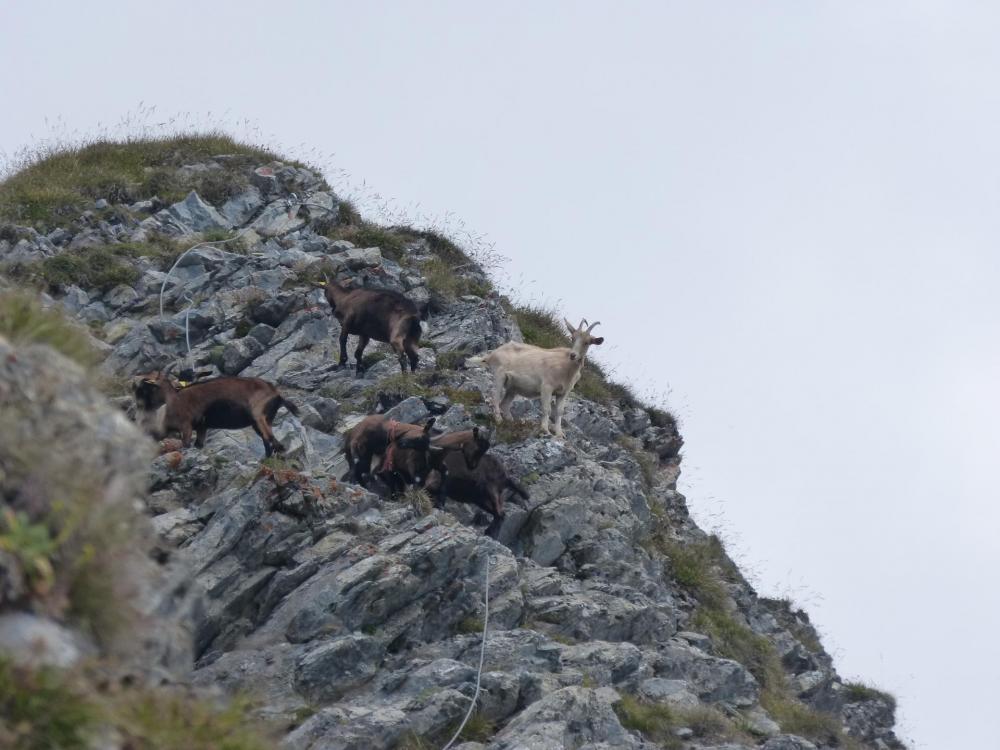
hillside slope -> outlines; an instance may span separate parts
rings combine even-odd
[[[517,400],[518,422],[498,427],[492,450],[532,495],[523,508],[511,503],[497,541],[482,535],[487,520],[457,502],[437,511],[420,492],[392,501],[343,480],[342,431],[376,410],[413,423],[433,415],[444,430],[491,424],[489,373],[464,367],[465,357],[516,339],[553,346],[565,336],[545,311],[517,308],[494,291],[484,271],[449,241],[430,233],[368,225],[310,169],[224,139],[102,144],[41,161],[0,185],[0,285],[37,288],[90,332],[96,363],[88,373],[31,342],[55,339],[0,323],[0,354],[28,371],[0,370],[0,399],[33,405],[12,417],[26,434],[57,405],[74,415],[75,432],[128,443],[105,450],[130,466],[101,465],[100,487],[123,481],[156,452],[131,547],[143,560],[127,565],[140,591],[139,644],[127,649],[71,607],[52,607],[52,587],[30,586],[32,563],[59,569],[68,556],[55,546],[29,555],[14,532],[14,510],[58,535],[61,507],[30,507],[30,473],[0,472],[7,513],[0,546],[0,645],[14,663],[17,641],[5,636],[14,617],[37,633],[54,626],[73,653],[15,667],[32,670],[47,661],[69,671],[94,658],[129,690],[172,684],[193,696],[248,696],[249,710],[275,731],[281,746],[297,750],[441,747],[459,726],[475,690],[489,583],[488,628],[478,707],[456,746],[464,748],[730,748],[897,747],[892,697],[862,685],[843,684],[804,612],[756,595],[717,541],[695,526],[676,487],[682,440],[670,415],[642,404],[592,366],[567,404],[565,441],[537,437],[538,402]],[[274,426],[287,458],[262,462],[263,447],[252,432],[212,432],[202,451],[166,441],[159,449],[128,425],[104,405],[61,403],[68,393],[98,384],[115,404],[127,410],[126,378],[174,362],[273,381],[300,409],[301,423],[283,412]],[[417,374],[402,377],[386,345],[372,343],[363,378],[335,366],[339,328],[316,283],[323,275],[402,292],[431,309]],[[135,730],[116,712],[93,721],[114,726],[103,746],[123,746]],[[31,366],[38,382],[58,382],[51,404],[32,392]],[[185,255],[169,280],[165,273],[182,252],[201,240],[212,242]],[[197,746],[156,740],[148,732],[141,747]],[[79,446],[80,464],[102,463]],[[112,591],[98,608],[120,606]],[[0,457],[13,461],[9,442]]]

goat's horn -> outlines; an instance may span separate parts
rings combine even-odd
[[[600,324],[600,320],[596,322],[592,323],[587,330],[589,334],[596,326]]]
[[[568,319],[564,317],[564,322],[567,327],[572,331],[578,330],[571,324],[571,323]]]
[[[166,367],[162,372],[163,377],[167,377],[175,367],[177,363],[173,362]]]
[[[577,325],[577,330],[583,330],[583,328],[586,324],[586,322],[587,322],[585,318],[581,318],[581,322],[580,323],[578,327]]]

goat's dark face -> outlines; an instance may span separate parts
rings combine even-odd
[[[462,444],[462,452],[466,465],[469,470],[475,470],[477,467],[482,457],[490,448],[490,440],[489,435],[485,434],[479,427],[474,427],[472,431],[473,436],[472,440],[468,440]]]
[[[145,410],[153,410],[166,403],[166,396],[164,392],[164,387],[173,389],[173,385],[163,373],[155,371],[150,373],[135,376],[132,380],[130,385],[136,405]]]

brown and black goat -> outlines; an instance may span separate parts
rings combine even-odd
[[[423,440],[409,439],[398,440],[380,459],[374,473],[396,492],[401,491],[407,484],[423,487],[431,493],[440,508],[443,504],[443,479],[447,471],[444,462],[446,457],[453,456],[464,464],[469,471],[474,470],[491,446],[489,436],[477,426],[472,429],[448,433],[430,439],[428,432]]]
[[[363,357],[364,349],[371,339],[389,343],[398,357],[402,371],[406,373],[406,365],[408,360],[411,371],[416,371],[418,363],[418,345],[422,331],[420,310],[412,300],[395,291],[346,287],[325,277],[324,293],[334,315],[341,325],[339,368],[348,364],[347,345],[349,335],[358,335],[358,344],[355,354],[357,373],[363,372]]]
[[[443,471],[434,473],[426,480],[429,485],[441,484],[439,498],[447,497],[459,502],[471,504],[491,514],[494,518],[484,532],[495,539],[505,517],[505,499],[512,499],[517,495],[528,501],[530,495],[520,484],[510,477],[502,462],[493,455],[483,455],[475,467],[469,467],[457,454],[449,453],[442,456]]]
[[[381,465],[388,456],[391,463],[398,449],[419,450],[422,454],[427,451],[430,443],[430,431],[436,419],[431,418],[423,426],[400,422],[378,414],[366,416],[345,434],[343,451],[347,459],[348,469],[342,479],[353,477],[354,482],[365,487],[372,474],[371,466],[373,457],[377,455],[382,456]]]
[[[280,394],[274,385],[258,378],[222,377],[199,381],[179,389],[170,378],[168,370],[139,376],[133,380],[132,389],[142,423],[156,439],[162,439],[172,432],[179,432],[184,447],[190,446],[192,433],[196,433],[195,447],[203,447],[209,429],[242,429],[250,427],[262,438],[266,456],[285,450],[270,429],[277,411],[283,406],[295,416],[298,412],[297,408]]]

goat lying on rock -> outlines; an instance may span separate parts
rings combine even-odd
[[[510,405],[515,396],[540,397],[542,414],[540,428],[542,433],[550,434],[549,425],[553,395],[556,399],[554,428],[556,436],[563,437],[562,420],[565,399],[580,378],[588,347],[603,344],[603,337],[592,337],[591,332],[600,322],[595,322],[585,329],[586,318],[576,327],[564,319],[571,336],[571,346],[548,349],[517,342],[507,342],[484,356],[469,358],[466,364],[487,366],[494,376],[494,415],[498,423],[504,418],[511,419]]]
[[[342,479],[352,477],[357,484],[365,486],[372,473],[371,468],[372,458],[377,455],[382,456],[382,464],[386,457],[393,457],[398,449],[419,451],[421,455],[428,450],[430,443],[430,431],[436,419],[430,418],[424,426],[400,422],[388,418],[383,415],[369,415],[360,421],[346,433],[343,450],[348,464],[348,471]]]
[[[242,429],[250,427],[262,438],[266,456],[271,456],[275,451],[282,452],[284,448],[274,435],[271,426],[278,410],[283,406],[294,415],[298,413],[297,408],[282,396],[274,385],[258,378],[223,377],[199,381],[179,389],[170,378],[168,370],[139,376],[133,380],[132,388],[142,423],[156,439],[162,439],[172,431],[180,433],[184,447],[189,447],[193,431],[197,434],[195,447],[203,448],[208,429]]]
[[[398,357],[402,371],[405,372],[408,359],[411,371],[416,371],[418,363],[418,344],[422,331],[420,310],[412,300],[395,291],[345,287],[327,277],[324,286],[324,293],[334,315],[341,324],[339,368],[348,362],[347,343],[350,334],[358,335],[358,344],[355,355],[358,374],[363,372],[362,360],[364,349],[371,339],[389,343]]]

